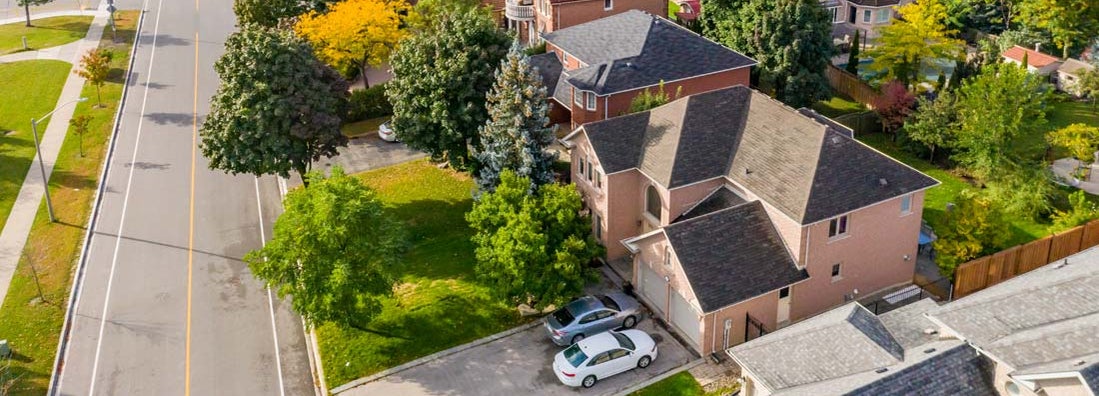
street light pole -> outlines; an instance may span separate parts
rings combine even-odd
[[[40,167],[40,171],[42,176],[45,195],[45,199],[50,221],[51,223],[56,221],[49,192],[48,183],[48,179],[44,167],[44,162],[42,157],[37,129],[38,121],[43,120],[51,116],[57,110],[69,104],[86,101],[88,97],[82,97],[80,98],[60,105],[53,110],[38,119],[32,119],[31,121],[35,147]]]

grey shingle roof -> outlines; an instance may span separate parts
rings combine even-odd
[[[666,19],[637,10],[631,10],[619,14],[541,35],[545,40],[580,60],[586,66],[569,73],[568,82],[583,90],[596,92],[601,95],[655,85],[661,81],[673,81],[711,73],[754,65],[756,61],[702,37]]]
[[[945,305],[930,315],[971,343],[1020,373],[1047,372],[1064,362],[1099,359],[1099,286],[1099,249],[1092,248],[1063,260],[1037,269]]]
[[[725,186],[721,186],[716,190],[693,207],[679,216],[673,223],[690,219],[721,210],[741,205],[748,202],[746,200],[730,189]]]
[[[860,5],[873,7],[894,6],[899,4],[901,0],[848,0],[851,2]]]
[[[1093,70],[1096,68],[1090,64],[1072,58],[1068,58],[1058,67],[1058,71],[1080,77],[1079,76],[1087,71]]]
[[[903,368],[899,368],[894,372],[883,373],[884,377],[843,394],[848,395],[885,396],[906,396],[911,395],[934,396],[949,396],[962,395],[973,396],[996,395],[995,387],[992,383],[992,366],[968,345],[957,343],[940,353]],[[911,351],[916,354],[924,351]]]
[[[710,312],[762,294],[773,291],[808,278],[808,274],[803,270],[798,269],[760,202],[755,201],[669,225],[663,228],[703,312]]]
[[[1095,393],[1099,393],[1099,363],[1095,363],[1080,371],[1081,375],[1086,383],[1086,386],[1090,389]]]
[[[651,110],[583,125],[583,130],[608,174],[636,168],[667,188],[674,188],[718,177],[728,177],[801,224],[808,224],[908,193],[936,185],[935,180],[870,148],[833,128],[746,87],[738,86],[689,96]]]
[[[541,75],[544,87],[546,87],[548,96],[552,98],[567,108],[571,105],[571,94],[568,83],[562,78],[566,76],[563,71],[563,66],[557,56],[552,53],[546,53],[530,56],[530,65]]]

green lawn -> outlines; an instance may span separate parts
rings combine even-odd
[[[390,119],[390,116],[385,116],[346,124],[341,127],[341,132],[348,137],[355,137],[377,133],[380,125]]]
[[[26,175],[35,152],[30,122],[31,118],[44,115],[56,106],[63,85],[69,74],[72,65],[66,62],[50,60],[35,60],[10,63],[0,63],[0,92],[19,93],[17,98],[12,97],[0,101],[0,230],[6,221],[17,194]],[[39,133],[44,133],[48,125],[44,122],[38,126]]]
[[[72,280],[73,267],[79,255],[113,120],[122,91],[122,75],[127,64],[138,11],[119,11],[116,16],[121,44],[112,44],[109,36],[100,42],[100,48],[107,48],[114,52],[112,77],[102,88],[104,108],[93,108],[94,100],[79,104],[75,112],[93,117],[84,140],[85,157],[79,155],[79,141],[75,135],[69,134],[64,141],[50,180],[50,189],[58,222],[50,224],[44,207],[40,207],[26,246],[7,295],[0,309],[0,337],[9,340],[14,352],[10,374],[17,378],[10,395],[41,395],[46,394]],[[37,290],[32,277],[31,262],[37,270],[45,299],[44,303],[37,300]],[[96,89],[92,86],[84,85],[82,96],[93,97]],[[24,98],[35,91],[20,90]],[[60,78],[64,79],[68,71],[66,66]],[[6,160],[0,160],[0,166],[6,164]]]
[[[391,214],[405,223],[410,236],[411,247],[405,255],[393,297],[385,299],[382,313],[370,324],[371,328],[401,337],[385,337],[331,325],[322,325],[316,330],[328,386],[333,388],[349,381],[458,345],[511,328],[523,322],[512,307],[490,295],[490,290],[476,281],[473,274],[474,247],[470,241],[471,232],[463,217],[472,205],[473,182],[467,175],[438,168],[425,159],[358,174],[366,183],[377,191]]]
[[[22,37],[27,37],[28,47],[33,50],[43,49],[73,42],[85,36],[92,20],[92,16],[63,16],[32,20],[32,27],[26,27],[24,22],[0,25],[0,55],[23,51]]]
[[[657,382],[629,395],[632,396],[709,396],[726,395],[736,390],[736,386],[729,388],[717,389],[711,392],[706,392],[689,372],[683,371]]]
[[[824,116],[832,118],[847,114],[862,112],[866,110],[866,107],[855,101],[838,94],[836,94],[828,100],[824,101],[820,101],[812,105],[811,108]]]

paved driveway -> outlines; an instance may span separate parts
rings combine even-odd
[[[348,174],[381,168],[409,161],[426,157],[425,153],[411,149],[403,143],[382,141],[376,134],[368,134],[360,137],[352,138],[347,147],[338,148],[338,155],[332,158],[323,158],[313,164],[312,169],[317,170],[322,170],[327,174],[332,167],[339,165]],[[287,184],[291,187],[299,186],[302,180],[297,174],[292,172]]]
[[[658,344],[659,357],[647,369],[634,369],[599,382],[590,389],[566,387],[559,382],[552,370],[551,364],[554,355],[562,349],[549,341],[542,326],[536,326],[521,332],[395,373],[341,393],[340,396],[393,395],[488,395],[527,396],[573,394],[594,396],[613,395],[641,382],[689,362],[693,357],[682,345],[651,320],[640,321],[637,328],[649,333]]]

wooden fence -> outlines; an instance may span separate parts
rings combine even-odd
[[[860,103],[872,108],[880,95],[878,91],[854,75],[829,63],[826,69],[825,74],[832,89],[851,98]]]
[[[956,268],[953,298],[960,298],[1037,268],[1062,259],[1085,249],[1099,245],[1099,220],[1095,220],[1090,223],[1025,244],[1012,247],[989,256],[982,257],[963,264]]]

